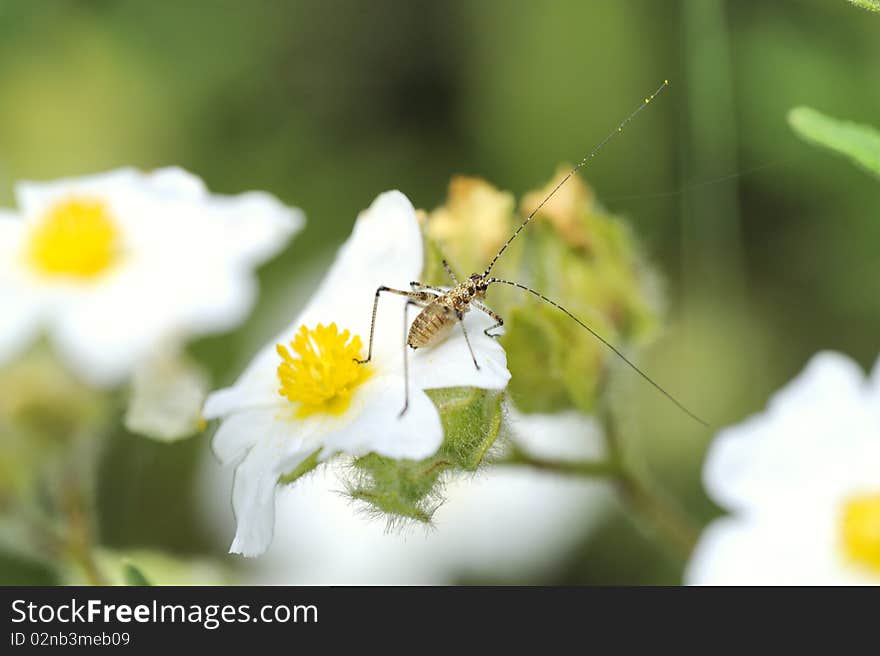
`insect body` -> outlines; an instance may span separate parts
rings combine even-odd
[[[412,290],[425,294],[436,294],[416,317],[409,330],[406,343],[414,349],[435,344],[445,338],[456,324],[462,321],[464,315],[474,306],[489,314],[499,322],[494,328],[502,325],[501,319],[480,302],[485,296],[488,285],[480,275],[474,274],[464,282],[458,282],[444,259],[443,264],[455,286],[448,290],[423,286],[419,283],[411,283]]]
[[[414,349],[433,345],[443,340],[451,331],[461,316],[470,309],[470,299],[466,291],[459,285],[453,289],[433,298],[416,317],[408,331],[407,344]]]
[[[411,282],[409,291],[382,286],[377,289],[374,300],[367,358],[358,363],[365,363],[371,360],[376,317],[379,299],[384,292],[404,296],[407,300],[404,311],[404,370],[407,390],[402,415],[408,408],[408,370],[406,346],[414,349],[431,346],[442,342],[456,326],[460,326],[475,366],[480,368],[472,348],[463,320],[466,313],[473,309],[483,312],[493,319],[495,324],[483,331],[488,337],[498,337],[492,331],[503,326],[503,319],[483,302],[487,291],[493,283],[513,286],[531,294],[561,311],[590,333],[618,356],[630,367],[689,416],[704,426],[709,425],[694,414],[632,362],[618,349],[568,310],[539,292],[517,282],[491,277],[490,274],[496,262],[537,213],[575,173],[589,161],[630,121],[669,84],[665,82],[623,121],[570,171],[523,221],[496,254],[482,273],[474,273],[460,283],[445,260],[442,264],[454,285],[449,289]],[[421,310],[407,330],[410,306],[418,306]]]

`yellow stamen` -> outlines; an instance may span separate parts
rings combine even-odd
[[[880,493],[852,497],[844,506],[841,524],[844,548],[848,557],[853,561],[866,566],[880,574]]]
[[[99,200],[73,197],[61,201],[52,206],[34,227],[27,245],[27,254],[30,264],[41,273],[52,276],[65,276],[86,279],[95,277],[106,271],[117,259],[119,248],[119,234],[115,223],[105,204]]]
[[[358,364],[355,360],[361,358],[362,343],[359,336],[350,337],[349,330],[339,332],[335,323],[326,326],[319,324],[312,331],[303,325],[289,345],[295,355],[291,354],[286,345],[278,344],[276,349],[281,359],[277,372],[280,385],[279,394],[299,406],[295,415],[300,418],[319,413],[339,415],[345,412],[349,407],[353,391],[372,374],[369,365]]]

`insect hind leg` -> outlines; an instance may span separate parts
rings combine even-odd
[[[478,363],[469,338],[464,322],[464,314],[461,312],[457,312],[456,314],[458,321],[461,326],[463,335],[474,364],[477,371],[481,370],[480,369],[480,365]]]
[[[365,359],[353,359],[359,364],[365,364],[371,362],[376,320],[379,299],[382,293],[391,293],[407,297],[410,301],[416,304],[430,302],[436,295],[426,291],[405,291],[392,288],[382,285],[376,291],[373,304],[371,320],[370,334],[368,344],[368,353]]]
[[[404,307],[403,318],[403,354],[404,376],[404,384],[405,396],[404,405],[398,416],[399,419],[405,414],[408,409],[409,399],[409,381],[408,358],[408,316],[409,308],[414,305],[418,307],[420,303],[412,299],[408,299]]]

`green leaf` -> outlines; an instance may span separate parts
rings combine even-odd
[[[829,117],[812,108],[799,107],[791,110],[788,116],[789,123],[797,134],[808,141],[845,155],[862,167],[880,177],[880,132],[873,127],[840,120]]]
[[[399,460],[372,454],[357,459],[353,464],[354,478],[348,485],[348,493],[352,498],[366,503],[368,508],[392,520],[407,519],[428,523],[437,507],[442,503],[442,483],[444,474],[457,471],[473,471],[477,469],[499,434],[502,419],[501,392],[462,387],[426,391],[439,411],[444,430],[444,442],[434,456],[420,460]]]
[[[463,387],[428,390],[426,392],[438,409],[444,431],[444,441],[438,454],[450,461],[452,466],[467,471],[473,471],[477,469],[499,433],[502,416],[502,392]]]
[[[852,4],[856,6],[867,10],[876,12],[880,12],[880,0],[849,0]]]
[[[137,566],[127,560],[123,565],[123,569],[122,573],[126,586],[136,586],[140,587],[147,586],[153,586],[150,582]]]
[[[541,412],[554,413],[572,406],[563,374],[564,361],[560,354],[568,353],[559,325],[561,321],[554,308],[545,308],[532,303],[512,309],[506,317],[505,332],[501,340],[507,354],[509,368],[514,374],[509,384],[510,395],[520,410],[529,413]]]
[[[370,454],[355,460],[354,467],[358,475],[354,483],[349,485],[348,493],[352,498],[366,503],[370,509],[391,519],[405,518],[428,523],[441,501],[437,488],[440,476],[452,464],[441,455],[419,461],[407,460],[397,460],[375,454]]]

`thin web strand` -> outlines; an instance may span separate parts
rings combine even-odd
[[[529,224],[532,219],[569,179],[580,169],[596,156],[605,146],[609,142],[652,101],[669,85],[668,79],[664,82],[618,125],[616,129],[611,132],[580,161],[553,189],[526,218],[495,255],[483,273],[484,278],[490,273],[496,262],[525,227]]]

